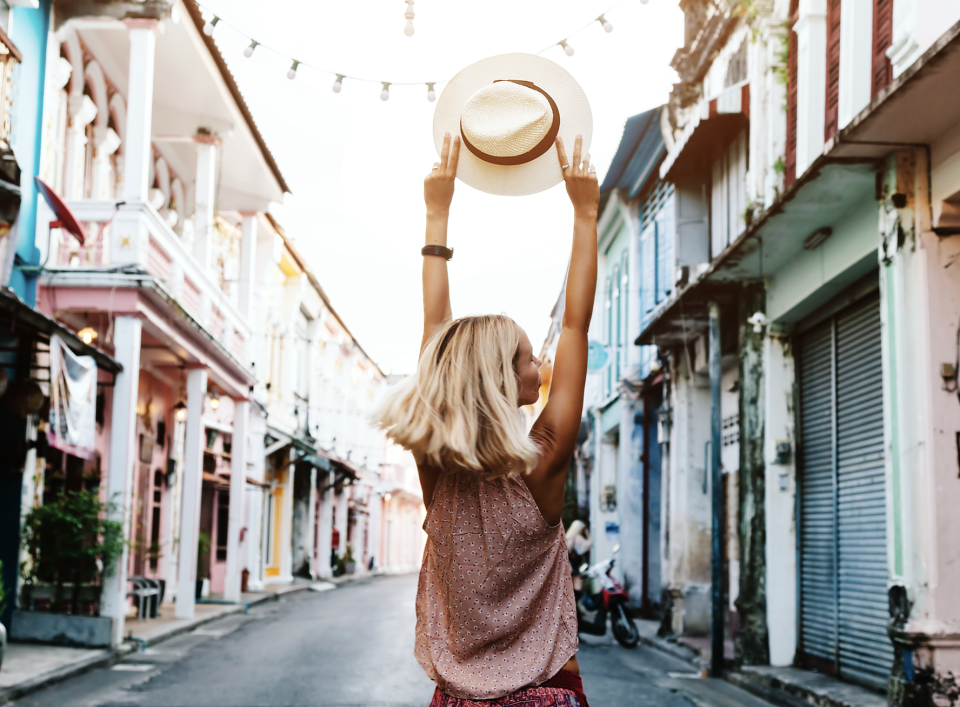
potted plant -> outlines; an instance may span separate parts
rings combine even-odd
[[[354,574],[356,567],[356,563],[353,557],[352,552],[352,546],[347,546],[345,554],[344,559],[345,570],[347,574]]]
[[[208,562],[203,561],[207,558],[211,547],[211,537],[206,533],[201,531],[198,535],[197,564],[196,577],[195,599],[201,599],[203,595],[204,582],[208,579],[206,578]]]
[[[22,541],[28,557],[20,569],[24,580],[23,607],[14,613],[11,625],[11,639],[85,646],[110,645],[113,619],[98,616],[104,576],[111,571],[122,553],[124,541],[120,522],[107,518],[116,508],[114,504],[102,502],[95,491],[66,492],[50,503],[32,509],[25,517]],[[46,611],[36,611],[45,604]]]

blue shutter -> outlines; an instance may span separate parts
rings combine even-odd
[[[642,315],[644,324],[649,322],[656,303],[656,228],[655,223],[651,223],[645,230],[641,239],[642,243],[641,275],[642,293]]]

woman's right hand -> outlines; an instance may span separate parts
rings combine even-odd
[[[595,168],[590,163],[590,154],[584,154],[581,161],[582,143],[582,135],[577,135],[575,142],[572,160],[568,160],[562,138],[557,137],[556,145],[567,193],[573,205],[575,213],[593,218],[597,216],[599,200],[599,186]]]
[[[449,210],[453,195],[460,147],[460,136],[455,136],[452,140],[449,131],[444,137],[440,160],[426,177],[424,181],[424,198],[428,215],[445,216],[449,214]]]

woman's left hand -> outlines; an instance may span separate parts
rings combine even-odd
[[[440,162],[434,164],[433,168],[424,181],[424,197],[428,215],[437,216],[447,216],[453,197],[460,147],[460,139],[459,134],[451,139],[449,131],[444,138]]]
[[[599,197],[599,186],[595,168],[590,162],[590,153],[584,154],[581,160],[582,144],[582,135],[577,135],[575,142],[572,160],[568,160],[562,138],[557,137],[556,145],[567,193],[574,207],[574,213],[591,217],[596,217],[598,211]]]

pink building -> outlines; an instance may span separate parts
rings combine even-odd
[[[213,40],[202,32],[204,23],[194,3],[175,3],[179,16],[114,20],[107,4],[101,17],[55,17],[57,29],[47,67],[46,128],[41,175],[86,226],[88,237],[84,244],[47,225],[54,217],[41,211],[36,242],[49,258],[37,306],[74,329],[92,329],[99,345],[122,363],[124,370],[104,395],[95,462],[103,496],[122,499],[122,519],[131,545],[115,575],[108,578],[100,613],[119,618],[126,613],[127,576],[140,575],[165,580],[167,596],[175,595],[177,616],[193,616],[198,573],[228,599],[239,599],[246,538],[243,505],[261,503],[263,480],[251,474],[250,395],[256,381],[251,350],[251,313],[259,215],[289,190]]]

